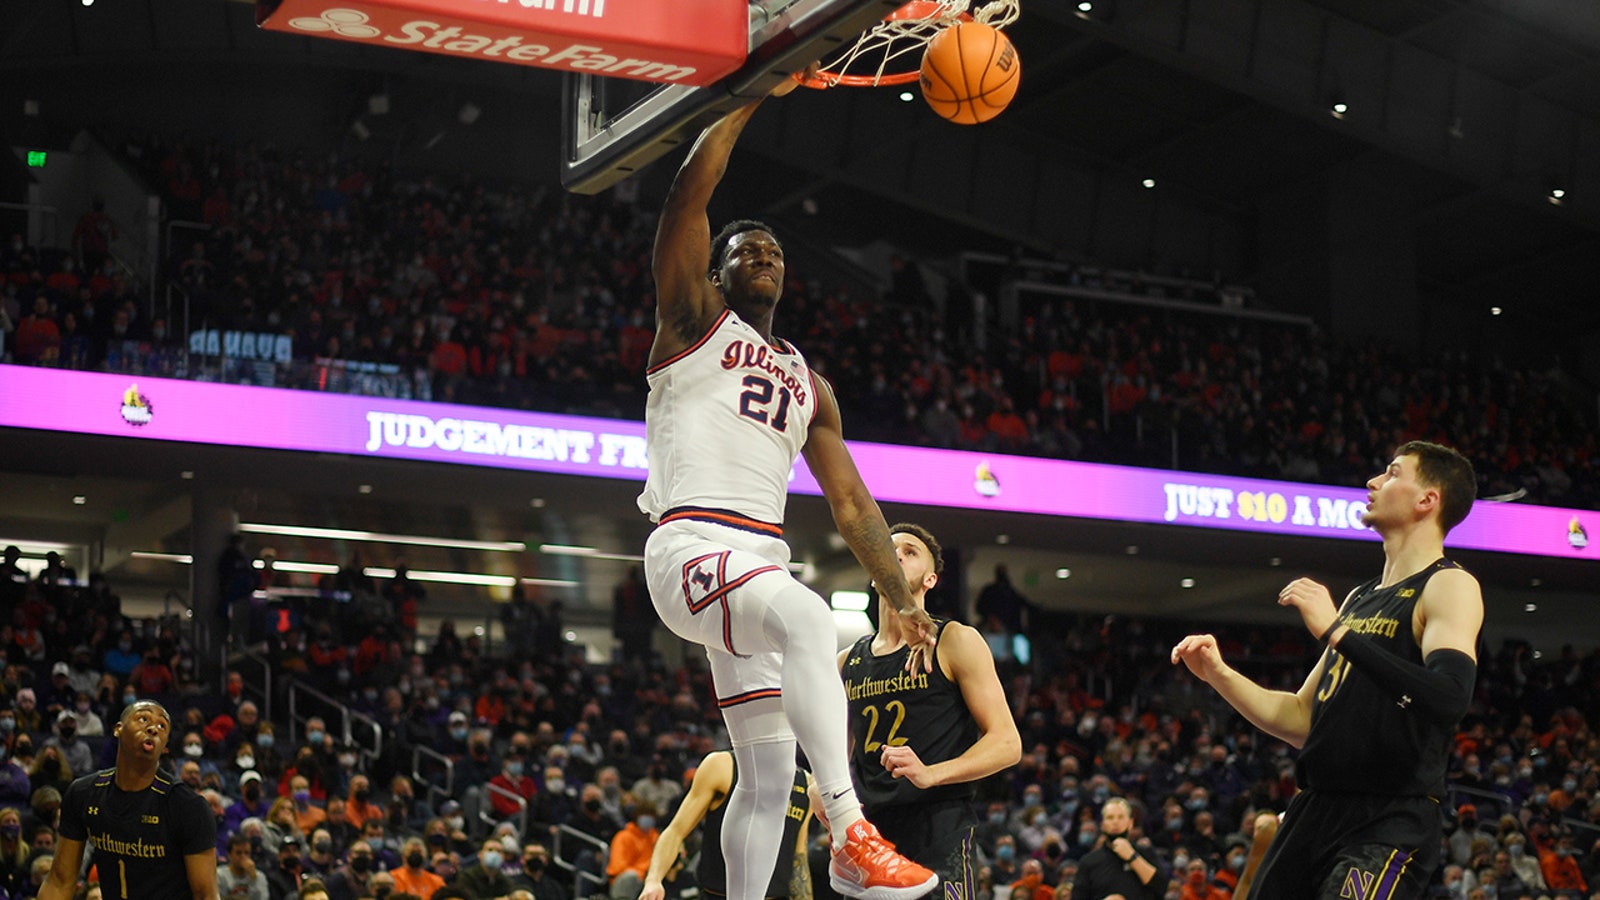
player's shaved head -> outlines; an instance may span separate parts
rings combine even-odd
[[[156,710],[170,722],[171,716],[162,704],[153,700],[139,700],[125,707],[119,719],[119,724],[124,724],[142,708]]]

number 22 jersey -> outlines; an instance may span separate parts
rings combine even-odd
[[[98,873],[105,898],[167,900],[191,895],[184,856],[202,852],[216,853],[216,821],[206,801],[186,785],[159,771],[151,785],[140,791],[128,792],[115,785],[113,768],[75,779],[64,795],[60,812],[60,833],[64,838],[84,842]]]
[[[803,448],[817,405],[816,387],[804,357],[793,345],[776,337],[772,345],[731,310],[724,309],[704,338],[646,372],[650,389],[646,409],[648,472],[645,488],[637,505],[656,522],[671,510],[690,509],[735,512],[763,523],[782,524],[792,464]]]

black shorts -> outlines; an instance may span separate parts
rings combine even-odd
[[[1367,900],[1406,900],[1423,897],[1439,863],[1442,832],[1439,803],[1431,797],[1401,797],[1304,791],[1294,797],[1252,883],[1249,900],[1338,900],[1355,896]]]
[[[969,900],[977,895],[977,866],[973,834],[977,821],[972,805],[967,800],[947,800],[921,804],[878,808],[867,812],[867,817],[902,855],[933,870],[940,877],[940,886],[927,896],[951,900]]]

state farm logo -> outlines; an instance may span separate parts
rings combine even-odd
[[[358,10],[339,8],[326,10],[318,17],[299,17],[291,19],[288,24],[293,28],[304,31],[336,34],[342,37],[357,39],[369,39],[378,37],[381,33],[380,29],[369,24],[370,19],[368,15]]]
[[[418,18],[397,23],[386,22],[382,16],[376,25],[366,11],[350,8],[328,8],[316,16],[297,16],[286,20],[289,29],[334,38],[381,42],[388,45],[444,53],[663,82],[691,81],[698,71],[695,66],[609,53],[605,46],[576,43],[556,44],[571,39],[555,33],[541,33],[534,29],[516,31],[461,19],[436,21]],[[598,17],[604,14],[604,0],[497,0],[503,4],[514,3],[528,10]]]

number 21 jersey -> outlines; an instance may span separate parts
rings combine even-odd
[[[782,524],[791,469],[805,442],[817,405],[816,389],[806,360],[794,346],[778,337],[772,345],[733,312],[725,309],[705,336],[680,353],[652,367],[646,374],[650,390],[646,408],[648,472],[645,488],[637,505],[656,522],[670,510],[689,508],[735,512],[765,523]]]

